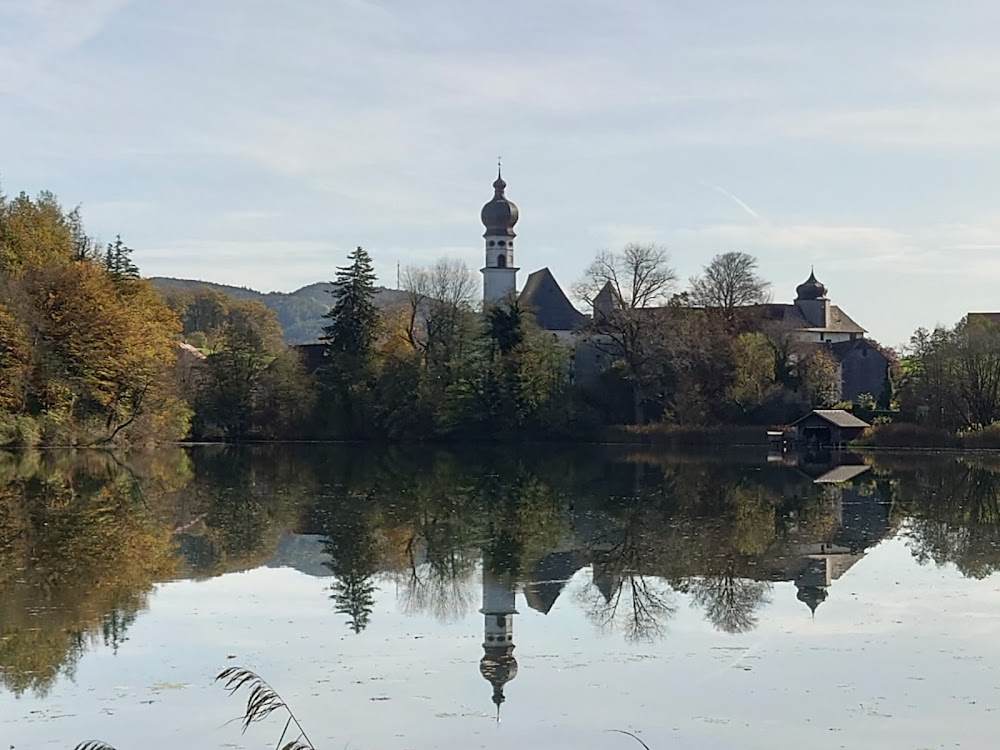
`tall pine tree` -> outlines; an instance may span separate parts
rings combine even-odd
[[[374,285],[375,277],[371,256],[359,245],[348,258],[350,264],[338,269],[334,287],[330,292],[334,299],[332,308],[325,316],[330,322],[324,327],[321,340],[326,346],[326,362],[320,374],[321,380],[334,400],[334,412],[339,411],[343,421],[334,430],[356,436],[365,431],[364,406],[374,384],[376,365],[376,345],[381,325],[379,310],[374,301]]]
[[[335,285],[330,292],[334,299],[333,307],[324,317],[331,321],[324,327],[321,339],[327,346],[328,356],[351,355],[362,359],[371,358],[379,325],[379,312],[374,302],[374,286],[375,276],[370,255],[359,245],[348,258],[350,265],[338,269]]]
[[[103,259],[103,264],[106,270],[117,283],[139,279],[139,269],[131,260],[132,249],[123,242],[120,235],[116,235],[115,242],[108,244]],[[77,255],[81,253],[81,237],[74,237]]]

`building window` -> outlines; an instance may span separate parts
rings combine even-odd
[[[490,247],[494,247],[496,243],[492,240],[489,240],[488,242],[488,246]]]
[[[497,257],[497,268],[507,268],[507,260],[506,255],[500,253]]]

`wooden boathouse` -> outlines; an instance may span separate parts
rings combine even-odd
[[[870,425],[847,411],[836,409],[816,409],[793,423],[784,435],[785,441],[805,446],[818,447],[837,447],[845,445],[860,436]]]

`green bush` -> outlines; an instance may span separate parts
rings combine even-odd
[[[0,414],[0,445],[15,447],[35,447],[41,442],[42,436],[41,427],[35,419],[26,415],[18,415]]]

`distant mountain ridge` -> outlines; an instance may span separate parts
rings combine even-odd
[[[286,342],[290,344],[316,343],[325,324],[324,315],[332,307],[332,298],[329,291],[334,285],[330,282],[317,282],[291,292],[261,292],[247,288],[190,279],[180,279],[164,277],[154,277],[150,279],[156,287],[163,291],[172,290],[183,290],[192,291],[199,288],[209,288],[241,300],[258,300],[275,311],[282,326]],[[404,303],[406,298],[404,291],[376,287],[375,302],[381,309],[390,308]]]

